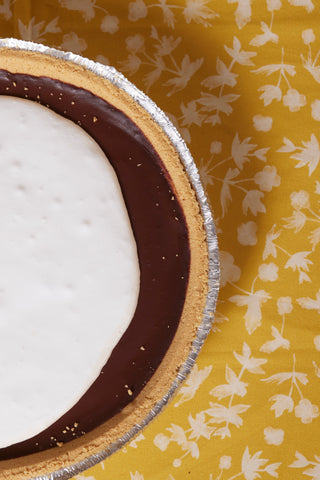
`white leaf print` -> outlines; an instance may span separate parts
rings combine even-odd
[[[12,14],[11,7],[15,1],[16,0],[3,0],[3,4],[1,5],[0,6],[0,15],[3,15],[5,20],[10,20],[8,19],[12,18]]]
[[[267,234],[266,238],[266,242],[263,254],[263,260],[265,260],[270,256],[274,257],[275,259],[277,256],[277,251],[276,246],[273,242],[280,236],[280,232],[275,232],[275,229],[276,225],[273,225],[271,229]]]
[[[233,46],[234,47],[230,48],[226,46],[224,47],[227,52],[233,59],[233,60],[242,65],[250,66],[254,65],[251,59],[253,57],[257,55],[257,53],[255,52],[249,52],[242,50],[241,49],[241,44],[238,38],[234,36],[233,39]]]
[[[251,13],[252,15],[251,6],[251,0],[228,0],[228,3],[237,3],[238,5],[235,14],[236,23],[239,29],[243,28],[251,19]]]
[[[164,86],[171,86],[173,87],[172,91],[168,94],[169,96],[181,90],[186,87],[191,78],[194,74],[201,66],[203,62],[203,58],[199,58],[192,63],[188,54],[186,54],[183,59],[181,63],[181,67],[177,71],[177,76],[171,79],[164,83]]]
[[[256,358],[251,356],[251,350],[249,346],[245,341],[243,345],[242,355],[234,351],[233,353],[238,362],[242,365],[244,369],[253,374],[263,374],[265,373],[263,369],[262,370],[261,365],[265,364],[267,361],[266,359]]]
[[[292,152],[296,150],[297,148],[293,143],[293,142],[288,139],[289,138],[283,137],[283,146],[278,149],[277,152]]]
[[[175,403],[175,408],[182,404],[192,399],[200,386],[209,375],[212,369],[211,365],[199,370],[197,364],[195,364],[190,374],[185,382],[181,388],[180,387],[179,393],[181,397],[179,401]]]
[[[134,448],[138,448],[138,442],[140,442],[145,439],[145,436],[142,434],[140,434],[133,438],[135,439],[133,440],[129,443],[129,447]]]
[[[314,134],[311,134],[310,141],[306,142],[302,141],[303,147],[299,147],[300,152],[290,156],[299,162],[295,168],[300,168],[308,165],[309,172],[309,176],[312,174],[318,165],[320,158],[320,152],[319,143],[317,139]]]
[[[255,157],[264,162],[266,162],[266,153],[268,152],[269,148],[270,147],[265,147],[267,148],[262,148],[255,151],[253,154]]]
[[[293,5],[294,6],[300,6],[304,7],[307,11],[309,13],[314,10],[314,5],[312,1],[310,0],[288,0],[289,4]]]
[[[220,255],[220,260],[221,272],[220,283],[222,288],[229,282],[237,282],[241,275],[241,270],[238,266],[234,265],[234,257],[229,253],[221,250]]]
[[[20,35],[23,40],[29,40],[36,41],[40,42],[44,40],[44,36],[48,33],[57,33],[62,31],[57,25],[58,17],[55,18],[46,25],[44,21],[36,23],[35,18],[36,17],[32,17],[28,24],[29,25],[24,25],[20,19],[18,19],[18,26]]]
[[[278,64],[271,64],[265,65],[257,69],[253,70],[254,73],[259,74],[263,74],[267,76],[269,76],[274,73],[277,72],[284,72],[290,75],[290,76],[294,76],[296,74],[296,70],[294,65],[280,63]]]
[[[272,375],[266,379],[262,379],[262,381],[269,383],[275,383],[279,385],[286,381],[290,380],[293,378],[299,381],[305,386],[308,382],[307,374],[297,372],[293,371],[295,372],[283,372],[276,374]]]
[[[286,225],[284,225],[285,228],[290,229],[294,229],[295,233],[298,233],[304,226],[307,219],[306,215],[302,212],[299,210],[295,210],[292,216],[291,217],[283,218],[286,223]]]
[[[268,84],[258,88],[258,91],[261,91],[262,93],[259,98],[263,100],[264,104],[264,106],[267,106],[271,104],[273,100],[280,101],[282,97],[282,92],[279,86],[271,85]]]
[[[312,246],[313,251],[314,251],[316,246],[320,241],[320,227],[317,228],[311,232],[308,238],[309,239]]]
[[[222,210],[222,218],[225,216],[227,209],[229,203],[232,199],[229,186],[229,182],[233,179],[237,177],[240,172],[237,168],[235,169],[229,168],[227,172],[223,181],[222,190],[221,188],[220,198]]]
[[[226,378],[227,384],[222,384],[217,386],[210,391],[210,395],[217,397],[219,401],[220,400],[229,396],[236,395],[241,396],[241,397],[245,396],[247,392],[247,388],[248,384],[241,381],[238,377],[233,370],[226,365],[226,372],[225,376]]]
[[[186,20],[186,23],[191,23],[192,20],[196,23],[201,24],[208,28],[212,24],[207,20],[213,19],[220,16],[207,6],[210,0],[186,0],[186,6],[183,11],[183,14]]]
[[[209,440],[212,434],[215,429],[215,427],[210,427],[205,421],[205,413],[203,412],[199,412],[201,413],[197,413],[195,418],[193,418],[191,414],[189,414],[188,419],[189,423],[191,427],[192,431],[189,437],[190,439],[194,439],[198,440],[201,436]]]
[[[285,411],[292,412],[294,407],[294,403],[291,397],[286,395],[280,394],[279,394],[272,396],[269,400],[275,403],[271,406],[271,410],[274,410],[276,418],[280,417]]]
[[[259,213],[265,213],[266,209],[264,205],[261,201],[261,198],[265,197],[264,196],[264,195],[261,191],[257,190],[252,190],[248,191],[245,197],[244,197],[242,205],[244,214],[247,215],[250,209],[251,213],[255,216]]]
[[[63,41],[60,47],[64,50],[71,51],[74,53],[80,54],[85,50],[87,49],[87,44],[85,40],[79,37],[78,36],[75,32],[70,32],[70,33],[63,35]]]
[[[315,370],[315,374],[319,379],[320,377],[320,367],[315,363],[317,362],[313,361],[313,365]]]
[[[130,480],[144,480],[144,478],[142,474],[141,474],[137,471],[133,474],[134,473],[130,472]]]
[[[290,342],[282,336],[276,327],[272,326],[271,327],[271,333],[274,339],[266,342],[260,347],[260,351],[267,353],[271,353],[275,351],[279,348],[283,348],[287,350],[288,350],[290,346]]]
[[[289,465],[289,467],[294,468],[303,468],[307,466],[308,466],[309,462],[300,452],[296,451],[295,453],[295,457],[296,459],[293,463]]]
[[[242,457],[241,465],[243,474],[246,480],[254,480],[260,477],[259,472],[263,466],[267,464],[268,460],[266,459],[260,458],[262,451],[259,451],[252,455],[250,455],[248,447],[247,446]]]
[[[166,25],[167,25],[171,28],[174,28],[175,22],[175,18],[173,13],[169,6],[166,0],[158,0],[159,2],[159,7],[161,8],[163,16],[163,19]]]
[[[274,33],[271,30],[265,22],[261,22],[260,25],[263,32],[263,34],[258,35],[255,37],[250,41],[250,45],[258,47],[265,45],[267,42],[278,43],[279,37]]]
[[[218,96],[211,94],[201,92],[201,96],[197,101],[203,106],[203,110],[206,111],[216,110],[219,112],[221,111],[227,115],[231,114],[233,110],[232,106],[228,104],[233,102],[239,98],[239,95],[233,94],[229,94]]]
[[[243,423],[243,421],[239,414],[246,412],[251,405],[238,404],[230,407],[226,407],[222,405],[215,403],[210,402],[210,408],[206,410],[207,414],[212,417],[209,421],[211,423],[221,423],[225,422],[230,423],[235,426],[239,428]]]
[[[250,293],[249,295],[236,295],[229,298],[229,300],[239,306],[247,306],[247,310],[244,316],[246,321],[245,325],[247,330],[249,334],[253,333],[261,324],[262,315],[261,312],[261,305],[271,298],[269,294],[263,290],[260,290],[254,293]]]
[[[231,154],[235,163],[240,170],[242,170],[244,163],[249,162],[249,154],[258,146],[255,144],[250,143],[251,138],[249,137],[245,138],[241,143],[238,133],[236,133],[234,138],[232,142],[231,150]]]
[[[287,262],[286,261],[285,267],[286,269],[290,268],[294,271],[299,270],[309,271],[309,265],[313,263],[312,261],[306,258],[312,252],[305,251],[303,252],[298,252],[295,254],[291,255]]]
[[[202,85],[210,90],[225,85],[232,87],[236,86],[237,80],[235,79],[239,76],[230,71],[223,61],[222,62],[218,56],[217,58],[216,65],[216,69],[219,75],[215,75],[208,77],[201,82]]]
[[[167,429],[171,434],[171,440],[176,442],[178,445],[182,446],[182,445],[187,443],[187,439],[184,430],[180,426],[175,424],[171,424],[171,427],[167,428]]]
[[[263,471],[264,471],[274,478],[278,478],[279,474],[278,474],[277,470],[281,464],[281,462],[277,462],[279,463],[275,463],[267,465]]]
[[[305,297],[299,298],[297,299],[297,303],[302,307],[309,310],[317,310],[319,314],[320,312],[320,290],[318,290],[318,292],[316,294],[316,299],[314,300],[309,297]]]
[[[194,124],[194,125],[201,126],[203,121],[206,117],[206,115],[205,114],[201,114],[197,109],[197,102],[193,100],[194,101],[190,101],[185,107],[184,103],[181,103],[180,107],[182,114],[182,118],[181,125],[183,126],[187,126],[189,127]]]
[[[87,22],[93,19],[95,15],[94,7],[95,7],[96,0],[59,0],[62,7],[68,9],[68,10],[77,11],[81,13],[84,20]]]

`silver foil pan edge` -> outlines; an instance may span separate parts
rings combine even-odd
[[[202,322],[198,329],[197,334],[188,357],[177,374],[176,378],[166,394],[149,413],[141,423],[136,425],[120,439],[108,448],[73,465],[45,475],[35,477],[30,480],[66,480],[96,465],[118,450],[129,441],[154,418],[164,407],[190,372],[194,364],[202,346],[210,331],[213,323],[218,294],[220,273],[219,264],[218,242],[211,211],[201,183],[199,173],[189,150],[181,136],[161,109],[145,94],[136,87],[119,72],[114,67],[106,66],[70,52],[65,52],[36,43],[9,38],[0,40],[0,48],[4,47],[18,50],[36,52],[51,56],[74,63],[108,80],[113,84],[128,94],[141,106],[145,109],[166,134],[178,153],[197,196],[204,222],[206,232],[209,261],[208,293]]]

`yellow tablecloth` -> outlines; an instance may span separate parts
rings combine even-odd
[[[40,42],[74,52],[114,66],[154,99],[169,116],[187,142],[198,166],[214,211],[221,252],[222,280],[214,326],[192,373],[168,408],[126,448],[76,478],[123,480],[232,480],[320,478],[320,286],[319,275],[320,231],[320,55],[319,4],[317,0],[133,0],[129,2],[118,0],[1,0],[0,5],[0,34]]]

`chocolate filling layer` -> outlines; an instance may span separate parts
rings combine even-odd
[[[183,213],[166,170],[154,148],[138,127],[124,114],[102,99],[83,89],[45,77],[36,77],[20,74],[12,74],[0,69],[0,94],[14,96],[36,101],[78,124],[94,138],[105,153],[116,171],[130,218],[137,245],[141,274],[140,293],[136,312],[129,327],[117,345],[98,378],[77,404],[54,424],[36,437],[4,449],[0,449],[0,459],[10,459],[45,450],[55,446],[61,442],[65,443],[78,437],[100,425],[120,411],[137,396],[156,370],[165,354],[177,329],[184,302],[188,280],[190,259],[188,233]],[[47,354],[54,355],[54,351]]]

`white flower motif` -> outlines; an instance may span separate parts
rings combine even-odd
[[[244,198],[242,205],[244,214],[246,215],[248,214],[248,210],[250,210],[255,217],[258,213],[265,213],[266,209],[264,205],[261,201],[261,198],[265,197],[264,196],[264,194],[258,190],[251,190],[250,189]]]
[[[240,224],[237,229],[237,236],[238,242],[242,245],[246,246],[250,245],[251,246],[256,245],[257,241],[257,228],[258,228],[255,222],[251,221],[248,221],[250,222]]]
[[[276,418],[280,417],[285,411],[292,412],[294,407],[294,403],[291,397],[286,395],[281,394],[277,394],[268,399],[273,402],[274,402],[272,406],[271,405],[271,410],[274,410]]]
[[[294,468],[303,468],[307,466],[308,466],[309,462],[300,452],[296,451],[295,453],[295,457],[296,459],[293,463],[289,465],[289,467]]]
[[[206,20],[213,19],[220,16],[206,5],[210,2],[207,0],[186,0],[186,6],[184,9],[183,13],[185,17],[187,23],[194,21],[195,23],[202,24],[207,27],[212,25]]]
[[[280,429],[276,429],[270,426],[264,429],[264,436],[265,442],[269,445],[273,445],[278,446],[282,444],[284,439],[284,430]]]
[[[311,114],[314,120],[320,121],[320,101],[318,98],[311,103]]]
[[[227,470],[231,468],[232,457],[224,455],[220,458],[219,467],[222,470]]]
[[[170,438],[165,435],[161,433],[160,433],[156,435],[153,442],[155,446],[159,448],[161,451],[165,451],[167,448],[167,447],[170,442]]]
[[[304,398],[300,400],[298,405],[296,405],[294,411],[295,411],[295,415],[296,417],[301,419],[301,422],[305,424],[310,423],[311,423],[313,419],[318,417],[319,415],[319,408],[315,405],[312,404],[308,399]]]
[[[264,104],[264,106],[267,106],[271,104],[273,100],[280,101],[282,98],[282,92],[279,86],[271,85],[268,85],[270,84],[262,86],[257,90],[262,92],[262,93],[259,98],[263,100]]]
[[[118,17],[111,15],[107,14],[103,19],[101,25],[101,30],[104,32],[112,34],[116,33],[119,29],[119,21]]]
[[[162,36],[159,40],[158,36],[157,39],[159,42],[158,46],[157,44],[156,46],[156,50],[158,55],[163,56],[170,55],[180,43],[182,39],[181,37],[175,38],[172,36],[168,37],[166,36]]]
[[[278,271],[279,267],[275,264],[274,263],[270,263],[268,264],[261,264],[259,267],[259,278],[263,281],[270,281],[272,282],[277,280],[278,278]]]
[[[283,97],[283,104],[288,107],[291,112],[296,112],[300,110],[300,108],[306,105],[306,99],[305,95],[301,94],[295,89],[289,88],[287,92]]]
[[[64,34],[63,37],[63,41],[60,47],[64,50],[71,51],[77,54],[80,54],[87,49],[87,44],[85,40],[81,38],[74,32],[69,32],[71,33]]]
[[[283,348],[287,350],[290,348],[290,344],[289,340],[285,339],[281,334],[276,327],[272,326],[271,327],[271,333],[273,337],[273,340],[268,341],[263,344],[260,348],[260,351],[267,353],[271,353],[275,351],[279,348]]]
[[[259,186],[262,191],[266,191],[269,192],[271,191],[273,187],[277,187],[280,185],[281,179],[279,175],[277,174],[277,170],[275,166],[272,166],[268,165],[264,167],[262,171],[255,174],[254,178],[254,182]]]
[[[279,315],[290,314],[292,311],[293,310],[292,301],[291,297],[287,296],[288,297],[279,297],[277,303],[277,308]]]
[[[228,282],[237,282],[240,278],[241,270],[238,266],[234,265],[234,257],[229,253],[221,250],[220,255],[220,269],[221,267],[220,284],[223,288]]]
[[[301,190],[297,192],[293,192],[290,196],[291,204],[294,209],[299,210],[305,208],[310,208],[310,203],[309,199],[310,197],[308,192],[303,190]]]
[[[316,350],[320,351],[320,335],[316,335],[314,338],[314,343]]]
[[[130,2],[128,7],[129,9],[128,19],[131,21],[137,21],[142,18],[144,18],[147,16],[148,10],[143,0],[135,0],[134,2]]]
[[[222,149],[222,143],[218,141],[212,141],[210,147],[210,153],[213,154],[217,154],[221,153]]]
[[[314,33],[312,29],[307,29],[302,31],[302,38],[305,44],[308,45],[313,42],[314,42],[315,38],[315,37]]]
[[[314,10],[314,5],[312,1],[310,0],[288,0],[291,5],[300,7],[301,6],[305,8],[308,13],[309,13]]]
[[[253,122],[254,128],[258,131],[260,131],[267,132],[271,130],[273,121],[272,117],[260,115],[255,115],[253,118]]]
[[[144,37],[140,34],[135,34],[135,35],[127,37],[126,40],[126,47],[129,52],[134,53],[134,54],[143,50],[145,41]]]
[[[280,9],[282,5],[281,0],[267,0],[267,10],[271,12]]]

